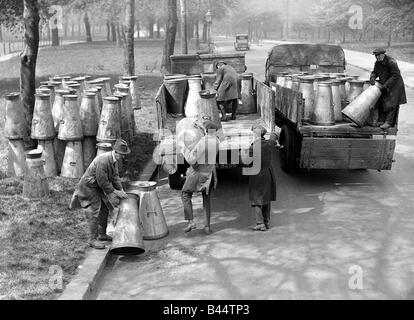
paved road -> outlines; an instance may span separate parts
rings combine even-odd
[[[255,233],[248,228],[253,222],[249,208],[247,186],[237,171],[221,171],[218,191],[214,194],[212,224],[215,232],[207,237],[202,232],[201,197],[196,198],[198,229],[189,234],[182,234],[184,223],[179,192],[171,191],[162,178],[159,194],[171,235],[164,239],[146,243],[147,254],[131,258],[113,258],[107,267],[105,276],[96,295],[97,299],[336,299],[414,299],[414,164],[414,114],[413,110],[414,90],[408,89],[409,104],[402,107],[400,114],[400,130],[397,140],[396,162],[390,172],[368,171],[314,171],[291,175],[286,174],[279,169],[279,161],[275,163],[278,181],[278,201],[272,204],[272,229],[264,233]],[[267,52],[272,45],[254,46],[247,56],[249,71],[261,77]],[[358,283],[363,288],[351,289],[349,284],[358,275],[363,275]],[[347,72],[367,76],[367,72],[350,66]]]

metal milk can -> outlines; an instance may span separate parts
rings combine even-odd
[[[6,108],[5,131],[5,137],[12,140],[21,139],[25,138],[29,136],[29,130],[28,126],[26,122],[25,113],[22,102],[20,98],[20,93],[15,92],[5,95],[5,99],[6,103],[5,108]]]
[[[318,91],[316,99],[314,111],[311,117],[311,123],[315,125],[326,126],[335,125],[335,118],[333,106],[332,95],[331,83],[327,81],[323,82],[318,82]]]
[[[34,200],[38,200],[43,198],[49,195],[49,188],[46,176],[44,170],[44,159],[41,158],[42,154],[42,151],[38,149],[26,152],[26,168],[24,176],[23,193],[23,198]]]
[[[120,107],[119,98],[115,97],[104,97],[104,102],[98,129],[97,138],[97,142],[107,142],[111,143],[116,141],[117,139],[121,137],[120,116]]]
[[[188,92],[187,99],[185,103],[185,107],[184,109],[186,118],[187,117],[196,117],[197,115],[197,108],[198,100],[200,100],[201,99],[199,93],[202,90],[201,85],[202,78],[189,77],[187,78],[188,84]]]
[[[65,153],[62,165],[61,172],[61,177],[76,179],[81,178],[84,172],[84,167],[83,150],[81,141],[68,141],[66,145]]]
[[[31,131],[31,138],[37,140],[48,140],[53,139],[56,135],[50,102],[50,95],[45,95],[35,94],[35,104],[33,117]]]
[[[83,135],[86,137],[96,137],[98,129],[100,116],[99,116],[98,109],[96,105],[96,95],[91,92],[84,92],[82,102],[80,106],[80,117],[82,125]]]
[[[83,139],[83,132],[82,125],[80,117],[79,106],[77,100],[79,98],[75,95],[64,95],[64,100],[62,116],[59,127],[59,132],[58,139],[65,141],[75,141]]]

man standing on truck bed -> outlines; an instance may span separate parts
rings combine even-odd
[[[217,92],[217,103],[222,115],[221,121],[228,121],[226,113],[226,107],[231,105],[232,115],[231,119],[234,120],[236,119],[236,115],[238,104],[239,95],[238,82],[238,75],[235,69],[227,64],[223,61],[219,61],[216,65],[216,80],[214,84],[214,88]]]
[[[383,86],[381,89],[382,95],[380,100],[377,105],[379,109],[379,125],[381,129],[386,130],[395,125],[396,117],[400,105],[407,103],[406,97],[405,86],[396,60],[387,55],[385,49],[379,48],[373,51],[377,61],[376,61],[373,72],[371,74],[370,81],[371,85],[375,85],[375,81],[379,76],[379,81]]]

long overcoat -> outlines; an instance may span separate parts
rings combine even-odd
[[[118,205],[112,201],[116,198],[109,196],[116,190],[123,190],[122,184],[119,175],[118,162],[115,162],[112,155],[112,152],[106,152],[95,158],[82,177],[76,187],[74,194],[72,198],[72,203],[76,197],[81,207],[86,208],[93,204],[100,207],[102,200],[110,209]],[[74,204],[70,203],[72,207]],[[111,200],[108,199],[108,195]]]
[[[395,59],[386,55],[382,62],[378,61],[375,64],[374,69],[370,76],[371,81],[377,79],[379,76],[379,82],[386,88],[386,92],[383,93],[382,98],[384,111],[388,111],[401,105],[407,103],[404,81],[403,80],[397,63]]]
[[[274,141],[262,139],[255,140],[250,148],[250,154],[254,156],[253,150],[260,150],[261,160],[261,168],[259,173],[255,175],[249,177],[249,199],[252,205],[263,205],[270,204],[271,201],[276,201],[276,177],[273,169],[271,165],[273,157]]]
[[[236,71],[233,67],[226,65],[222,65],[216,72],[216,80],[214,84],[214,88],[217,92],[217,101],[227,101],[237,99],[239,98],[238,79],[238,75]]]

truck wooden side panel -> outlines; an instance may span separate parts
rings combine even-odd
[[[302,145],[300,159],[300,167],[307,169],[367,169],[390,170],[392,165],[396,141],[384,138],[380,139],[348,138],[315,138],[305,137],[302,141]]]
[[[289,120],[293,125],[297,126],[301,126],[304,110],[304,106],[302,93],[280,86],[275,83],[271,83],[270,85],[272,89],[275,93],[275,105],[276,113],[279,114],[278,120],[285,119]],[[285,123],[281,123],[282,125]]]

